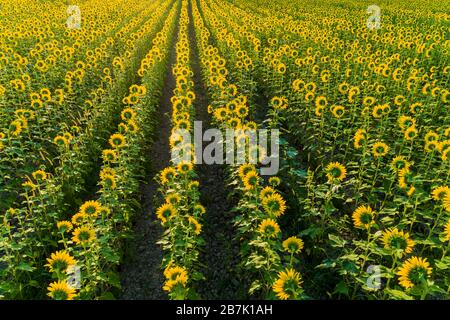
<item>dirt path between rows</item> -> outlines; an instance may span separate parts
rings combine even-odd
[[[170,98],[172,97],[175,86],[175,79],[172,73],[172,66],[176,61],[176,51],[174,45],[170,52],[159,110],[156,115],[159,126],[155,131],[154,141],[149,151],[148,158],[151,164],[151,170],[147,177],[147,183],[141,186],[141,193],[142,213],[137,218],[134,227],[135,238],[130,242],[130,257],[124,260],[121,271],[122,291],[121,299],[132,300],[164,300],[169,298],[162,289],[164,280],[161,265],[163,257],[163,251],[156,243],[161,237],[163,230],[155,214],[158,204],[162,202],[162,196],[158,191],[158,183],[153,179],[161,170],[169,166],[170,155],[169,140],[171,127],[170,118],[172,111]],[[177,42],[179,23],[177,18],[172,44]]]
[[[206,277],[206,281],[202,282],[197,290],[203,299],[237,299],[239,295],[239,280],[237,276],[237,265],[239,257],[239,244],[233,239],[236,233],[231,221],[235,215],[231,211],[236,202],[228,197],[230,191],[225,181],[226,177],[224,165],[210,165],[202,164],[195,167],[200,180],[201,203],[205,205],[206,211],[203,236],[206,243],[200,256],[201,263],[205,265],[205,269],[201,270]],[[194,75],[194,89],[196,96],[196,121],[202,121],[203,131],[211,127],[211,118],[207,111],[208,100],[202,78],[192,14],[192,3],[189,2],[189,39],[191,47],[191,65]]]

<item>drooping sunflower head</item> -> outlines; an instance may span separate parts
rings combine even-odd
[[[194,217],[190,216],[188,218],[189,225],[192,226],[193,230],[196,235],[199,235],[201,232],[202,227],[200,223]]]
[[[398,183],[400,188],[402,189],[406,189],[414,184],[414,176],[412,172],[409,167],[405,167],[405,168],[400,169],[398,173]]]
[[[72,241],[76,243],[77,244],[86,245],[90,243],[96,239],[96,235],[95,230],[87,226],[83,226],[76,228],[73,232],[73,234]]]
[[[326,172],[329,182],[339,181],[343,181],[346,177],[347,171],[344,165],[343,165],[338,162],[331,162],[326,168]]]
[[[62,147],[66,146],[70,143],[69,142],[64,136],[59,135],[55,137],[53,141],[54,141],[54,142],[57,146]]]
[[[110,143],[111,147],[116,149],[121,148],[125,146],[126,142],[125,136],[119,133],[117,133],[110,136],[109,143]]]
[[[275,220],[271,219],[264,219],[259,225],[258,229],[261,235],[268,238],[273,238],[277,237],[281,230],[278,224]]]
[[[73,300],[73,299],[76,295],[76,290],[69,285],[66,281],[55,281],[57,282],[52,282],[47,289],[49,292],[48,291],[48,296],[55,300]]]
[[[32,192],[36,189],[36,185],[33,182],[28,180],[29,181],[27,181],[23,183],[22,182],[22,187],[24,187],[25,191],[28,192]]]
[[[362,129],[358,129],[354,136],[354,145],[355,149],[360,149],[363,145],[366,140],[367,142],[367,134],[366,130]]]
[[[376,222],[374,220],[375,216],[375,213],[371,207],[369,206],[362,205],[355,210],[352,215],[352,220],[353,218],[354,225],[356,228],[367,229]]]
[[[60,233],[65,233],[71,231],[73,227],[72,223],[69,221],[58,221],[57,224],[57,228]]]
[[[292,254],[300,253],[301,251],[304,247],[304,243],[301,239],[294,236],[292,236],[283,241],[282,245],[283,245],[284,250],[289,253]]]
[[[281,179],[278,177],[277,177],[274,176],[269,178],[269,183],[271,186],[276,187],[280,185],[281,183]]]
[[[399,277],[399,283],[403,288],[409,289],[427,280],[431,276],[432,270],[429,263],[426,258],[423,258],[414,256],[404,262],[402,266],[398,270],[397,274]]]
[[[48,264],[44,265],[49,268],[50,272],[55,272],[60,274],[62,273],[66,273],[67,269],[72,266],[76,265],[76,261],[70,254],[65,251],[57,251],[53,253],[52,253],[49,259],[48,257],[47,260]]]
[[[47,173],[45,171],[41,170],[37,170],[32,173],[32,177],[38,182],[41,182],[46,180],[47,178]]]
[[[200,204],[196,204],[193,209],[194,213],[196,216],[200,216],[206,213],[206,210],[204,206]]]
[[[400,231],[396,228],[392,228],[384,231],[382,235],[382,241],[386,249],[400,250],[405,253],[411,253],[413,249],[414,245],[414,241],[410,238],[409,234],[402,231]]]
[[[98,215],[102,206],[101,205],[98,201],[94,201],[90,200],[92,201],[87,201],[80,207],[80,211],[79,212],[86,215],[95,217],[96,216]]]
[[[273,194],[268,195],[262,199],[262,203],[265,210],[270,216],[278,217],[285,213],[286,207],[286,203],[285,201],[280,194],[276,193],[271,193]]]
[[[170,220],[177,214],[177,210],[172,204],[168,203],[166,203],[159,207],[156,212],[158,219],[160,219],[163,224]]]
[[[180,286],[185,287],[187,283],[188,279],[188,275],[187,271],[183,268],[174,266],[176,267],[167,268],[165,274],[167,279],[163,287],[163,290],[168,292],[172,292],[177,286]]]
[[[372,147],[372,152],[375,158],[379,158],[385,156],[389,151],[389,147],[386,143],[379,141],[378,141],[374,143]]]
[[[272,289],[278,298],[282,300],[294,299],[298,299],[300,294],[303,292],[301,286],[302,282],[300,273],[299,273],[293,269],[287,269],[284,271],[279,272],[277,280],[273,283]]]
[[[444,238],[447,242],[448,241],[450,240],[450,219],[449,219],[446,224],[444,228]]]

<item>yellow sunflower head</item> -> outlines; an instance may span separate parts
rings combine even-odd
[[[342,181],[346,178],[347,171],[344,165],[343,165],[338,162],[332,162],[326,167],[326,171],[327,177],[329,182]]]
[[[376,222],[374,220],[375,216],[375,213],[371,207],[369,206],[362,205],[355,210],[352,215],[352,220],[353,218],[354,225],[356,228],[367,229]]]
[[[283,243],[282,244],[285,251],[291,254],[298,253],[302,252],[301,251],[304,247],[304,243],[301,239],[294,236],[292,236],[283,241]]]
[[[279,272],[277,279],[272,286],[273,291],[280,300],[298,299],[302,292],[301,284],[302,284],[301,276],[298,272],[293,269],[287,269],[284,271]]]
[[[404,262],[402,266],[398,270],[397,274],[399,277],[399,284],[406,289],[409,289],[425,281],[431,276],[432,270],[429,263],[426,258],[422,258],[414,256]]]
[[[73,231],[73,235],[72,240],[74,242],[78,245],[86,245],[90,243],[96,239],[96,235],[95,230],[87,226],[82,226],[77,228]]]
[[[410,237],[408,233],[400,231],[396,228],[390,228],[392,229],[385,230],[382,235],[382,241],[386,249],[400,250],[403,253],[411,253],[413,249],[414,245],[414,241]]]
[[[55,272],[59,274],[66,273],[69,267],[73,266],[76,264],[76,260],[68,253],[65,251],[57,251],[53,253],[52,253],[49,259],[48,257],[47,260],[48,264],[44,265],[49,268],[50,272]]]
[[[47,289],[49,292],[48,291],[48,296],[55,300],[72,300],[76,295],[76,290],[69,285],[66,281],[56,281],[51,283]]]
[[[177,214],[177,210],[172,204],[168,203],[166,203],[159,207],[156,212],[158,219],[160,219],[163,224],[170,220]]]
[[[264,219],[259,225],[258,229],[261,235],[268,238],[273,238],[277,237],[281,230],[278,224],[275,220],[271,219]]]

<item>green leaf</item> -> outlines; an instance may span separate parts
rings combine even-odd
[[[333,292],[334,293],[343,294],[347,296],[348,296],[349,292],[349,289],[345,283],[346,282],[340,281],[336,286]]]
[[[37,268],[33,267],[27,263],[25,262],[21,262],[17,267],[17,269],[24,271],[32,272],[32,271],[36,269]]]
[[[385,290],[389,295],[392,299],[397,300],[414,300],[413,297],[412,297],[408,295],[404,292],[399,290],[391,289],[386,288]]]

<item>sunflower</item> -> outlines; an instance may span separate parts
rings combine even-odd
[[[299,273],[293,269],[287,269],[278,273],[278,278],[274,283],[272,287],[273,291],[279,299],[284,300],[293,299],[297,299],[299,295],[302,292],[301,287],[302,282],[300,273]]]
[[[79,212],[79,213],[74,214],[71,219],[72,224],[75,225],[80,225],[84,223],[84,222],[88,217],[89,216],[83,213]]]
[[[301,251],[304,247],[304,242],[300,239],[294,236],[292,236],[283,241],[282,245],[285,251],[286,251],[292,254],[296,253],[300,253]]]
[[[432,142],[437,142],[439,139],[439,134],[433,131],[428,131],[424,138],[425,142],[428,143]]]
[[[177,213],[177,209],[171,204],[170,203],[166,203],[159,207],[156,212],[157,217],[163,222],[161,223],[166,223],[167,221],[172,219]]]
[[[201,215],[205,214],[206,210],[204,206],[200,204],[196,204],[193,209],[194,213],[194,214],[198,215],[202,216]]]
[[[59,232],[64,233],[71,231],[73,228],[73,226],[71,222],[69,221],[58,221],[57,224],[57,228]]]
[[[269,184],[274,187],[276,187],[280,185],[281,183],[281,179],[278,177],[270,177],[269,180]]]
[[[449,211],[450,213],[450,194],[448,194],[444,197],[443,202],[444,207],[448,213]]]
[[[278,224],[275,220],[271,219],[264,219],[259,225],[258,231],[264,236],[269,238],[276,237],[281,230]]]
[[[333,106],[331,110],[332,113],[335,118],[339,119],[343,117],[345,112],[345,108],[342,106]]]
[[[41,170],[37,170],[32,173],[33,178],[38,182],[45,181],[47,178],[47,173],[45,171]]]
[[[20,120],[16,120],[11,122],[9,127],[9,131],[11,135],[16,137],[19,136],[23,129],[23,124]]]
[[[236,112],[236,113],[239,117],[244,118],[247,116],[249,111],[247,106],[245,105],[241,105],[237,107]]]
[[[400,116],[398,119],[398,123],[400,127],[403,131],[410,127],[415,125],[416,124],[416,120],[413,118],[409,116]]]
[[[189,216],[188,219],[189,224],[193,226],[194,228],[194,233],[197,235],[199,235],[201,232],[202,227],[200,223],[193,217]]]
[[[73,288],[65,281],[55,281],[57,282],[52,282],[47,289],[49,292],[48,291],[48,296],[55,300],[71,300],[76,296],[76,292],[74,288]]]
[[[432,198],[437,201],[442,201],[446,198],[445,197],[450,195],[450,188],[447,186],[438,186],[433,189],[431,195],[432,193]]]
[[[103,187],[103,188],[108,189],[114,190],[117,187],[116,180],[115,176],[110,174],[103,174],[101,177],[101,183]]]
[[[444,228],[444,238],[446,241],[450,240],[450,219],[449,219],[446,224]]]
[[[367,141],[367,134],[366,130],[362,129],[358,129],[354,136],[354,145],[355,149],[360,149],[363,145],[364,142]]]
[[[372,152],[375,158],[377,158],[385,156],[389,151],[389,147],[386,143],[379,141],[378,141],[374,143],[372,148]]]
[[[173,271],[176,267],[169,269],[168,274],[169,274],[169,278],[165,283],[163,287],[163,291],[171,292],[175,289],[173,288],[179,286],[185,287],[187,283],[188,279],[188,275],[186,270],[183,268],[178,268],[182,270],[182,271],[179,270]]]
[[[190,190],[194,190],[198,189],[199,185],[199,182],[197,181],[191,181],[190,183],[189,181],[188,188]]]
[[[131,120],[135,119],[136,115],[136,111],[133,109],[129,107],[125,108],[124,108],[121,113],[121,118],[122,120],[127,122]]]
[[[96,239],[96,235],[94,230],[91,228],[87,226],[83,226],[76,228],[73,232],[73,234],[72,241],[76,243],[77,244],[83,244],[81,245],[87,244],[92,241]]]
[[[398,180],[399,186],[401,189],[405,189],[409,186],[414,182],[414,178],[412,173],[409,168],[410,167],[406,167],[404,168],[399,170],[398,175]]]
[[[173,181],[177,174],[176,170],[172,167],[167,167],[161,172],[160,177],[161,184],[165,185],[168,183]]]
[[[123,134],[117,133],[110,136],[109,142],[111,146],[112,147],[118,149],[116,148],[121,148],[125,146],[126,141],[125,136],[121,135]]]
[[[402,169],[411,167],[410,166],[410,164],[404,156],[396,156],[391,162],[390,166],[393,171],[397,172]]]
[[[383,232],[382,237],[382,241],[385,249],[391,249],[400,250],[405,253],[411,253],[414,246],[414,241],[410,238],[409,234],[402,231],[400,231],[396,228],[392,228],[387,230]]]
[[[186,174],[193,170],[193,166],[192,162],[182,161],[177,166],[177,170],[182,174]]]
[[[331,162],[326,168],[326,172],[329,183],[338,180],[338,181],[342,181],[346,178],[347,171],[344,165],[343,165],[338,162]]]
[[[25,181],[27,182],[22,183],[22,187],[24,187],[25,191],[29,192],[33,192],[36,188],[36,185],[34,183],[30,181]]]
[[[106,149],[102,151],[102,157],[105,162],[113,162],[117,161],[117,158],[118,156],[116,151],[111,149]]]
[[[425,143],[425,147],[424,148],[426,152],[430,153],[435,151],[439,149],[439,142],[437,141],[430,141]]]
[[[432,270],[429,263],[426,258],[422,258],[414,256],[404,262],[402,266],[398,270],[397,274],[399,277],[399,283],[403,288],[409,289],[427,280],[427,278],[431,276]]]
[[[262,200],[267,197],[274,194],[276,191],[272,187],[268,186],[266,187],[265,187],[261,190],[260,195],[260,199]]]
[[[404,133],[404,138],[409,141],[412,141],[418,134],[418,129],[417,131],[416,126],[411,126],[407,128]]]
[[[48,257],[47,260],[48,264],[44,265],[49,268],[50,272],[55,272],[59,274],[64,273],[66,273],[67,269],[72,266],[76,265],[76,260],[65,251],[57,251],[53,253],[52,253],[49,259]]]
[[[316,108],[325,108],[327,106],[328,102],[326,97],[324,96],[318,96],[315,100],[315,104]]]
[[[280,194],[276,193],[274,193],[264,197],[262,200],[262,203],[265,210],[269,215],[278,217],[285,213],[286,207],[286,203],[285,201]]]
[[[97,216],[99,213],[101,208],[101,204],[97,201],[92,201],[92,200],[84,203],[80,208],[80,213],[84,214],[88,216]]]
[[[256,189],[256,188],[259,184],[259,176],[257,172],[255,171],[249,171],[245,176],[242,181],[244,185],[245,190],[249,190],[248,191]]]
[[[375,213],[371,207],[362,205],[355,210],[352,215],[352,220],[353,218],[354,225],[356,228],[367,229],[373,224],[375,223],[374,219]]]
[[[66,146],[70,143],[69,142],[64,136],[61,136],[59,135],[55,137],[54,140],[53,140],[56,145],[61,146]]]

